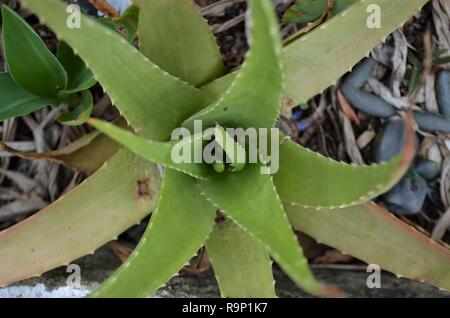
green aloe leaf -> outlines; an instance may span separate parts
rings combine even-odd
[[[245,128],[252,127],[257,128],[273,126],[278,116],[282,92],[282,69],[280,61],[281,43],[277,22],[271,0],[249,0],[251,15],[250,51],[244,64],[234,82],[221,98],[215,103],[196,114],[184,123],[185,127],[192,128],[194,120],[202,120],[204,126],[213,126],[217,123],[226,127],[240,127]]]
[[[244,169],[246,162],[246,153],[245,149],[242,145],[235,141],[233,137],[222,127],[216,126],[214,130],[215,140],[218,144],[223,150],[226,156],[226,161],[229,161],[231,171],[235,172]]]
[[[89,119],[88,123],[111,138],[129,149],[135,153],[152,162],[163,165],[199,178],[205,177],[209,171],[208,166],[198,163],[175,163],[172,158],[172,150],[177,144],[184,143],[192,145],[191,150],[196,145],[196,141],[200,140],[200,146],[203,144],[202,135],[192,137],[181,141],[159,142],[146,139],[131,132],[109,123],[95,119]]]
[[[208,179],[199,181],[202,193],[237,224],[260,240],[265,246],[270,254],[281,267],[298,285],[311,294],[320,295],[336,295],[336,290],[325,286],[317,281],[311,271],[288,221],[270,176],[261,174],[259,165],[249,165],[241,172],[221,174],[212,174]]]
[[[146,232],[134,252],[122,266],[109,279],[89,296],[94,297],[146,297],[151,295],[174,275],[197,253],[213,229],[216,209],[200,194],[193,178],[171,169],[166,169],[158,204]]]
[[[222,297],[233,298],[263,298],[276,297],[274,286],[275,284],[272,271],[272,262],[269,255],[264,246],[255,238],[228,219],[224,219],[215,225],[214,230],[206,243],[209,260],[211,261],[217,281],[219,285]]]
[[[0,73],[0,121],[15,117],[27,115],[48,105],[57,105],[57,101],[54,99],[34,95],[21,87],[13,80],[9,74],[5,73]]]
[[[398,28],[401,21],[406,21],[418,11],[429,0],[377,0],[369,1],[359,0],[355,4],[340,13],[341,15],[331,19],[310,33],[300,38],[283,49],[282,58],[284,69],[285,89],[284,96],[292,101],[286,104],[286,108],[292,108],[318,94],[333,84],[364,57],[380,42],[393,31]],[[202,90],[212,96],[218,96],[231,85],[238,71],[204,86]],[[367,22],[369,16],[367,10],[369,5],[378,5],[381,9],[381,28],[368,29]]]
[[[375,164],[368,166],[347,164],[330,159],[301,146],[288,139],[283,140],[280,145],[280,169],[273,179],[281,200],[305,206],[320,208],[342,207],[364,203],[384,193],[397,184],[409,168],[415,155],[415,142],[411,125],[409,129],[406,144],[401,154],[389,161],[381,164]]]
[[[28,91],[38,96],[52,97],[56,96],[57,92],[65,88],[67,83],[67,75],[64,69],[57,59],[48,49],[44,43],[32,28],[15,12],[5,5],[2,5],[3,31],[4,54],[7,62],[10,74],[19,85]]]
[[[136,2],[141,9],[139,28],[140,49],[143,54],[156,64],[171,74],[196,86],[205,84],[223,74],[224,68],[221,55],[214,36],[207,23],[191,0],[173,0],[169,1],[151,0],[140,0]]]
[[[0,233],[0,286],[2,286],[38,275],[51,269],[61,266],[92,252],[138,222],[148,214],[156,204],[157,195],[159,188],[159,171],[157,167],[123,149],[122,151],[81,185],[48,207],[32,217]]]
[[[450,290],[450,251],[427,237],[382,208],[372,203],[367,204],[340,209],[327,209],[319,211],[309,208],[285,204],[285,208],[291,223],[295,228],[309,235],[319,241],[355,257],[369,264],[376,264],[387,271],[394,272],[397,276],[428,283],[446,290]]]
[[[120,35],[97,22],[83,15],[81,19],[81,28],[67,29],[66,22],[65,4],[58,0],[21,0],[22,4],[40,17],[42,21],[54,30],[62,40],[69,44],[85,62],[126,119],[139,133],[154,140],[167,140],[174,128],[179,127],[183,120],[210,102],[201,91],[176,78],[171,76],[152,63]]]
[[[85,123],[92,113],[94,105],[93,102],[93,97],[89,90],[83,90],[79,95],[81,96],[76,96],[76,102],[77,104],[71,111],[61,114],[58,119],[58,122],[70,126],[74,126],[81,125]]]
[[[57,57],[61,64],[62,64],[68,75],[68,80],[67,87],[59,94],[71,94],[79,92],[90,88],[96,84],[96,81],[92,72],[87,68],[85,64],[80,57],[76,56],[71,48],[64,42],[60,41],[58,45]]]

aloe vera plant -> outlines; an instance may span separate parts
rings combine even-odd
[[[91,297],[142,297],[151,295],[182,268],[201,247],[205,244],[223,297],[275,297],[271,258],[304,290],[315,295],[334,296],[342,294],[336,288],[319,283],[313,275],[291,228],[300,230],[323,242],[402,276],[427,282],[441,288],[450,289],[450,252],[445,248],[435,243],[369,201],[394,186],[408,169],[414,156],[414,140],[410,128],[403,152],[387,162],[370,166],[354,166],[325,158],[283,137],[276,140],[280,153],[280,169],[273,175],[261,173],[264,162],[239,165],[233,161],[223,166],[220,160],[210,163],[182,163],[173,161],[172,150],[183,142],[190,145],[204,138],[204,133],[182,141],[168,141],[174,129],[181,127],[192,130],[197,119],[213,131],[209,135],[229,142],[219,143],[227,155],[231,146],[247,152],[227,136],[227,128],[273,128],[280,111],[280,100],[284,108],[292,107],[325,89],[361,59],[380,40],[417,11],[426,0],[374,0],[384,11],[383,28],[375,30],[366,29],[366,1],[359,1],[338,16],[283,49],[271,0],[248,0],[250,13],[249,34],[251,49],[243,66],[232,74],[224,75],[219,51],[207,26],[191,1],[136,0],[140,10],[139,36],[141,52],[116,33],[87,17],[81,18],[82,28],[67,29],[64,4],[57,0],[21,0],[22,4],[33,12],[79,55],[111,98],[134,132],[96,119],[87,120],[90,124],[124,146],[83,184],[31,218],[0,233],[0,286],[36,275],[92,252],[153,211],[148,229],[131,256]],[[353,32],[352,46],[345,36],[349,29]],[[165,166],[161,182],[157,165]],[[97,163],[107,159],[100,155],[94,159]],[[97,150],[87,142],[85,146],[93,152]],[[177,13],[160,19],[167,11]],[[169,57],[176,53],[176,62]]]

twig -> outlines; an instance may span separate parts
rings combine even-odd
[[[450,228],[450,207],[445,213],[439,220],[434,229],[432,235],[432,239],[436,241],[437,241],[441,240],[444,236],[446,231]]]
[[[212,27],[213,32],[217,34],[225,31],[245,21],[245,14],[241,14],[241,15],[235,17],[222,24],[214,24]]]

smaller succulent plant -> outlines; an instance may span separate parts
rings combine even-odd
[[[67,124],[76,124],[89,117],[93,107],[93,99],[88,89],[93,86],[96,82],[91,71],[85,67],[81,59],[74,54],[71,48],[63,42],[59,42],[57,58],[50,52],[44,43],[31,27],[15,12],[4,4],[2,8],[4,51],[9,73],[0,74],[1,83],[0,121],[17,116],[23,116],[49,105],[56,107],[63,103],[71,106],[72,110],[62,115],[59,120]]]
[[[46,106],[61,107],[66,111],[59,116],[58,121],[66,125],[80,125],[91,115],[93,108],[93,98],[89,89],[97,83],[92,72],[88,69],[84,63],[64,41],[59,42],[56,56],[49,50],[39,36],[27,23],[24,19],[6,5],[2,5],[4,54],[8,69],[8,73],[0,73],[0,121],[15,117],[27,115]],[[135,8],[131,8],[118,19],[104,18],[98,20],[102,23],[120,32],[131,41],[136,37],[138,13]]]

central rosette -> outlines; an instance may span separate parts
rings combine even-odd
[[[236,134],[232,135],[224,128],[218,125],[214,129],[214,134],[212,137],[213,140],[204,148],[208,150],[209,146],[213,150],[209,152],[210,158],[213,158],[214,162],[212,164],[215,171],[220,173],[226,171],[236,172],[242,170],[245,166],[247,162],[246,150],[240,142],[241,141]]]
[[[226,128],[218,124],[212,127],[203,130],[202,122],[198,119],[194,124],[193,135],[187,128],[180,128],[175,130],[172,134],[172,141],[177,141],[173,147],[171,155],[173,163],[180,164],[209,164],[217,173],[230,172],[238,172],[244,169],[247,164],[261,164],[261,173],[266,174],[276,173],[278,169],[278,155],[279,135],[278,129],[252,128]]]

